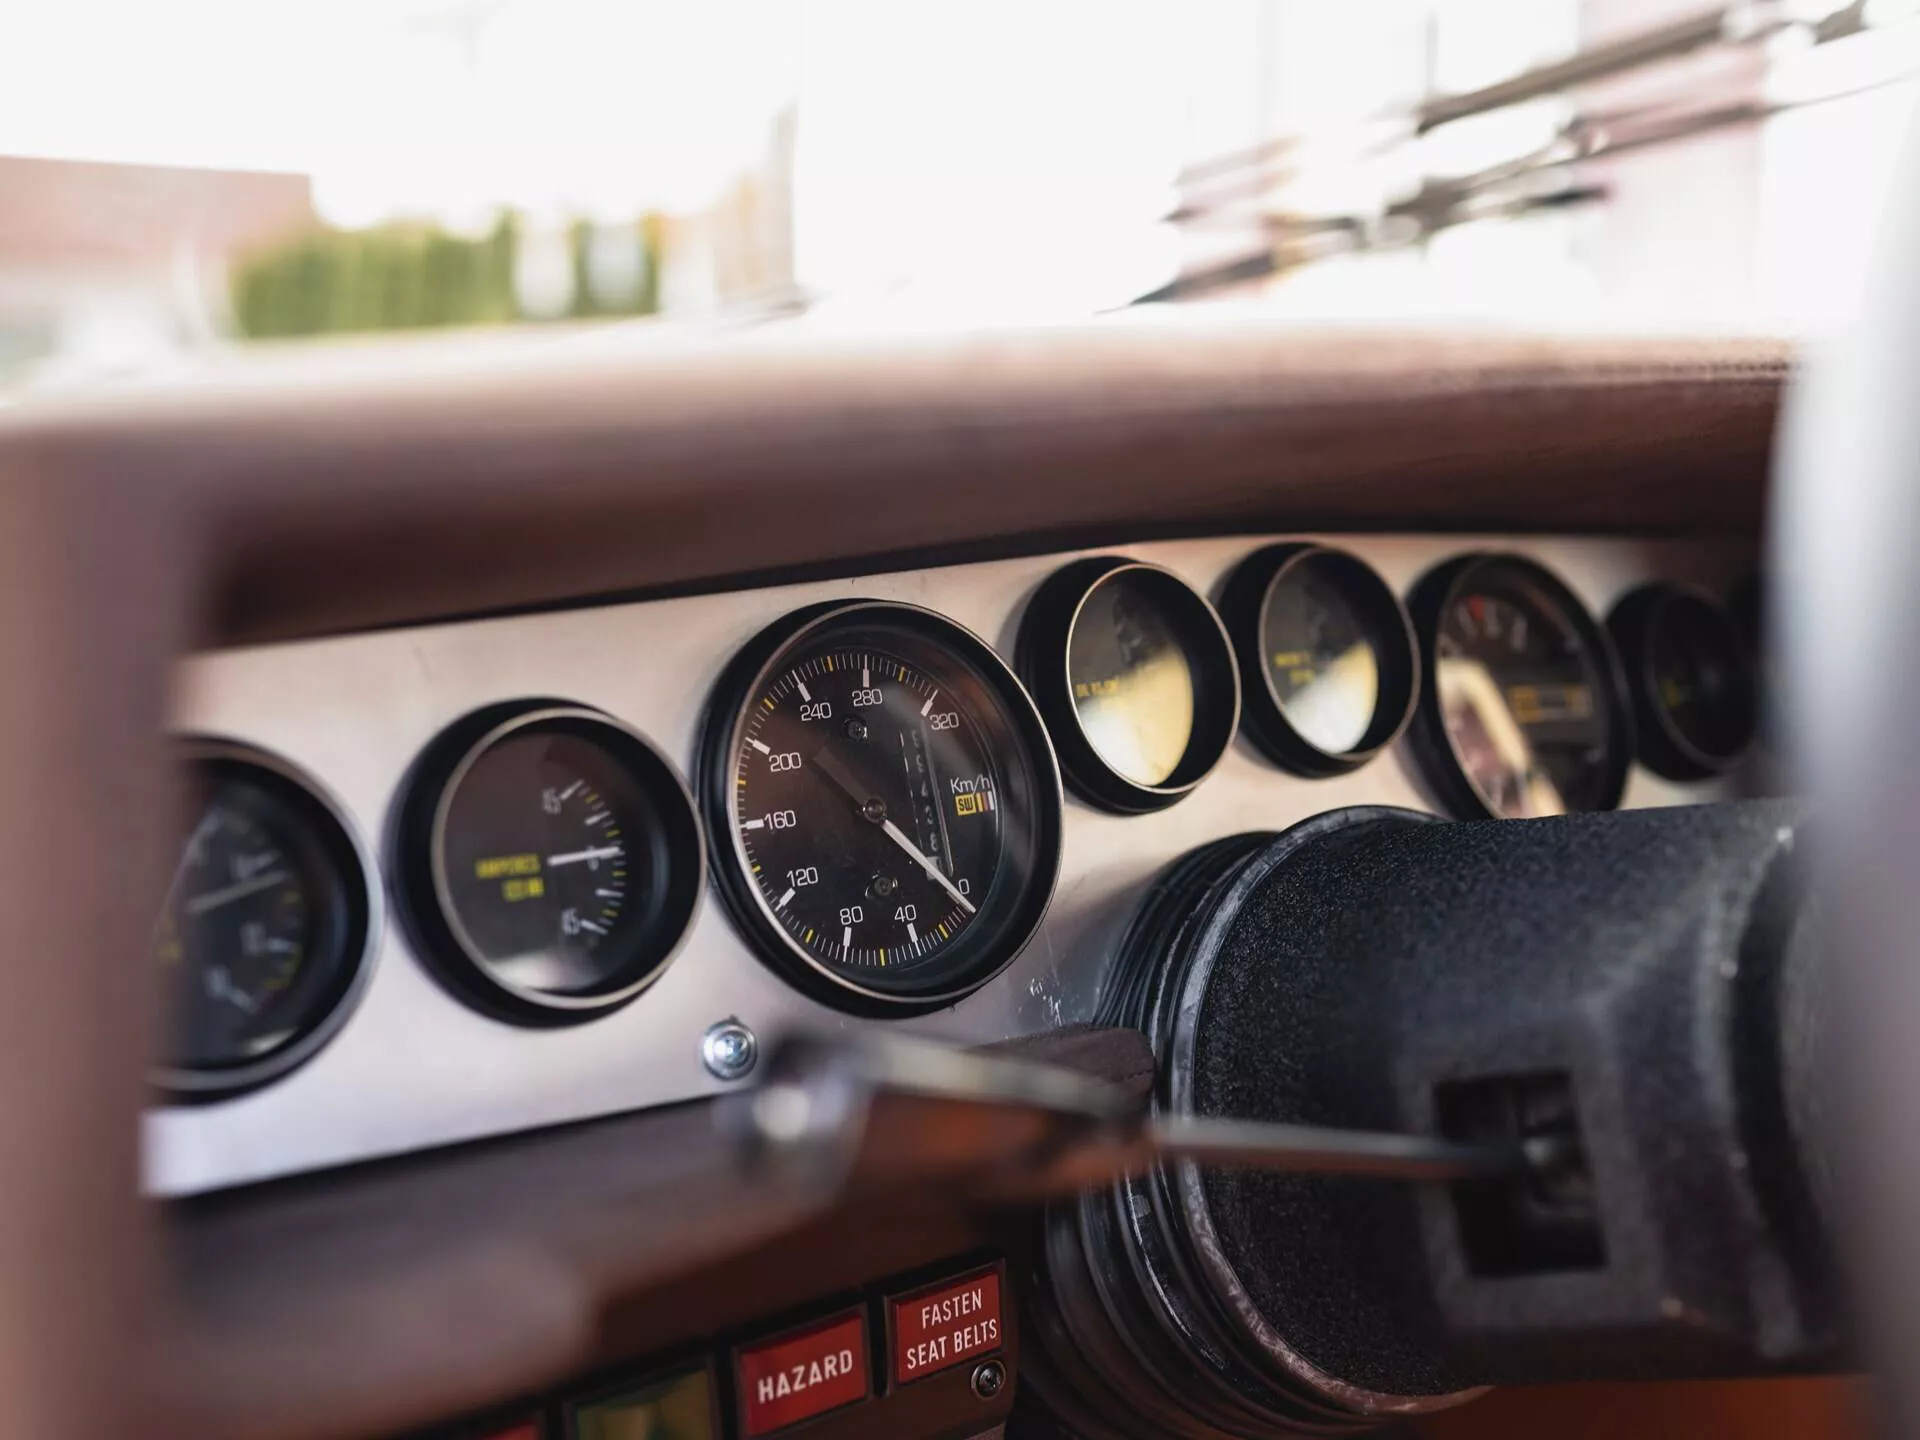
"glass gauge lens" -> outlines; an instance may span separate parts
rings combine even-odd
[[[768,960],[818,995],[849,1008],[928,1005],[957,997],[992,976],[1025,942],[1044,911],[1058,862],[1058,789],[1044,735],[1019,685],[982,643],[954,625],[908,607],[863,602],[792,616],[751,646],[724,679],[709,714],[700,781],[719,853],[722,888]]]
[[[422,938],[465,997],[516,1018],[578,1018],[628,1000],[656,976],[684,932],[699,888],[700,846],[689,800],[667,763],[636,735],[593,711],[531,702],[468,717],[431,746],[409,791],[410,835],[404,838],[414,882],[410,914],[427,917]]]
[[[1344,551],[1312,543],[1289,542],[1259,549],[1234,569],[1222,591],[1222,610],[1241,670],[1246,697],[1243,720],[1247,734],[1270,758],[1296,773],[1317,779],[1358,769],[1401,733],[1417,700],[1419,668],[1412,626],[1396,595],[1364,561]]]
[[[1121,570],[1087,594],[1068,640],[1068,679],[1081,730],[1104,761],[1125,778],[1150,787],[1165,782],[1180,764],[1192,736],[1195,707],[1195,673],[1173,625],[1160,608],[1153,584],[1139,571]]]
[[[1513,556],[1471,557],[1430,576],[1417,588],[1414,612],[1430,655],[1431,684],[1422,706],[1430,775],[1458,811],[1521,819],[1616,806],[1624,783],[1629,740],[1613,649],[1569,590],[1542,568]]]
[[[1608,627],[1620,652],[1632,692],[1639,756],[1648,767],[1671,779],[1692,780],[1719,773],[1738,760],[1752,742],[1756,726],[1757,682],[1747,639],[1728,611],[1702,591],[1656,583],[1628,593],[1609,616]]]
[[[1022,624],[1020,668],[1054,734],[1067,778],[1084,797],[1106,808],[1129,812],[1154,809],[1177,800],[1217,764],[1237,721],[1239,695],[1230,646],[1209,604],[1169,571],[1113,557],[1098,557],[1058,571],[1036,595]]]
[[[1266,642],[1263,651],[1268,678],[1282,714],[1307,742],[1332,754],[1350,750],[1360,745],[1372,723],[1380,692],[1380,642],[1368,620],[1345,597],[1336,568],[1321,557],[1309,555],[1277,576],[1268,594],[1263,620]]]
[[[516,988],[563,994],[590,993],[620,973],[634,929],[646,919],[650,866],[633,862],[630,837],[647,833],[649,801],[618,761],[589,739],[565,732],[521,730],[480,754],[448,797],[441,856],[452,916],[493,976]]]
[[[193,763],[193,813],[153,937],[172,1024],[161,1083],[182,1093],[212,1093],[244,1088],[282,1073],[319,1047],[355,985],[366,950],[371,905],[364,870],[342,822],[319,796],[272,759],[239,748],[198,741],[188,747]]]

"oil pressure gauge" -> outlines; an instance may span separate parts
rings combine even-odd
[[[702,885],[703,851],[690,799],[669,764],[640,736],[598,711],[556,703],[528,702],[485,710],[458,722],[434,742],[416,765],[401,812],[398,861],[408,923],[437,974],[462,998],[501,1018],[537,1023],[589,1018],[633,999],[661,973],[687,928]]]

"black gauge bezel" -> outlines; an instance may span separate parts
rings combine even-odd
[[[1214,607],[1184,579],[1163,567],[1118,556],[1096,556],[1073,562],[1047,578],[1029,602],[1016,642],[1016,664],[1050,730],[1065,781],[1080,798],[1099,808],[1126,815],[1151,813],[1180,801],[1211,773],[1226,753],[1241,721],[1241,683],[1231,640]],[[1110,766],[1088,737],[1073,700],[1069,660],[1071,636],[1087,601],[1097,588],[1124,574],[1148,579],[1163,600],[1162,617],[1174,628],[1190,664],[1194,687],[1194,722],[1186,750],[1167,780],[1151,786],[1129,778]]]
[[[1411,721],[1419,699],[1422,671],[1413,624],[1399,597],[1371,566],[1350,552],[1316,542],[1284,542],[1255,551],[1235,568],[1222,590],[1220,610],[1239,662],[1242,696],[1241,729],[1268,758],[1293,773],[1309,779],[1329,778],[1357,771],[1398,739]],[[1382,644],[1376,651],[1380,682],[1374,713],[1358,744],[1345,751],[1329,751],[1306,739],[1287,718],[1265,659],[1268,602],[1284,575],[1310,560],[1333,563],[1339,568],[1339,592]]]
[[[196,1066],[160,1062],[150,1068],[149,1082],[174,1103],[199,1103],[231,1098],[278,1080],[312,1059],[340,1032],[370,983],[383,919],[378,869],[341,803],[319,782],[287,760],[252,745],[219,737],[190,735],[176,742],[176,754],[195,774],[193,794],[221,778],[235,778],[271,793],[296,815],[305,832],[294,837],[302,847],[303,878],[310,885],[316,873],[322,873],[326,888],[326,981],[308,1005],[312,1014],[281,1044],[264,1054],[231,1064]]]
[[[1423,679],[1415,717],[1405,733],[1420,772],[1448,812],[1461,819],[1503,819],[1487,803],[1460,764],[1443,721],[1436,682],[1436,646],[1441,622],[1459,593],[1469,586],[1485,586],[1488,573],[1513,577],[1558,610],[1593,661],[1609,728],[1609,742],[1600,775],[1598,810],[1618,809],[1633,759],[1633,723],[1620,662],[1610,638],[1574,592],[1546,567],[1521,555],[1505,552],[1472,552],[1440,564],[1420,578],[1409,595],[1407,607],[1418,637]]]
[[[1747,635],[1728,607],[1700,587],[1654,581],[1634,589],[1618,601],[1608,616],[1607,629],[1615,644],[1626,678],[1633,711],[1638,758],[1646,767],[1664,778],[1684,782],[1701,781],[1724,773],[1742,760],[1753,745],[1758,725],[1759,683]],[[1742,692],[1744,736],[1740,744],[1726,753],[1709,752],[1685,734],[1659,696],[1658,679],[1654,672],[1654,643],[1675,606],[1693,607],[1713,625]]]
[[[897,602],[861,599],[823,602],[791,613],[761,631],[734,657],[715,686],[703,717],[696,753],[695,787],[707,827],[716,890],[758,959],[802,993],[846,1013],[877,1018],[906,1018],[950,1007],[990,982],[1011,964],[1037,932],[1051,903],[1060,868],[1063,828],[1061,781],[1054,749],[1038,710],[1016,676],[985,641],[954,621],[927,609]],[[861,983],[856,974],[824,962],[801,946],[772,915],[765,897],[749,876],[750,865],[733,812],[734,780],[750,705],[803,654],[890,629],[932,646],[988,690],[1012,731],[1018,754],[1007,757],[1024,775],[995,777],[1025,785],[1032,865],[1015,890],[1000,898],[998,877],[980,914],[958,940],[940,972],[960,977],[957,984],[943,979],[938,990],[913,987],[909,982],[884,988]]]
[[[660,979],[689,935],[705,884],[705,843],[687,784],[664,755],[637,731],[599,709],[555,699],[530,699],[493,704],[455,721],[429,743],[403,783],[390,843],[397,909],[415,949],[430,973],[456,998],[489,1017],[522,1026],[558,1026],[590,1021],[629,1004]],[[656,883],[619,967],[609,979],[588,992],[559,993],[511,984],[492,972],[491,962],[468,937],[446,883],[443,844],[447,813],[461,782],[483,756],[503,740],[531,729],[574,735],[602,748],[624,769],[648,802],[647,842]]]

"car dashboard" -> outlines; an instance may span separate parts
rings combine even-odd
[[[21,755],[36,737],[87,766],[0,769],[0,802],[50,817],[9,942],[22,952],[151,955],[155,995],[120,985],[80,1015],[36,972],[12,1064],[49,1099],[38,1122],[117,1161],[28,1181],[58,1226],[118,1234],[126,1262],[46,1290],[125,1365],[137,1403],[197,1434],[609,1437],[1123,1435],[1184,1394],[1157,1433],[1353,1433],[1393,1420],[1464,1437],[1548,1422],[1572,1435],[1639,1391],[1486,1393],[1502,1370],[1353,1384],[1248,1321],[1233,1345],[1266,1350],[1219,1394],[1181,1387],[1165,1324],[1134,1326],[1113,1274],[1073,1269],[1093,1212],[1008,1198],[975,1175],[927,1184],[881,1173],[754,1170],[737,1142],[790,1041],[847,1047],[899,1038],[1084,1078],[1140,1105],[1165,1106],[1171,1052],[1146,995],[1194,937],[1164,924],[1167,904],[1216,904],[1247,860],[1360,823],[1416,848],[1466,822],[1590,811],[1687,816],[1699,802],[1792,795],[1769,731],[1759,523],[1787,352],[1770,343],[1324,335],[1183,324],[913,340],[778,335],[641,349],[472,342],[432,354],[290,356],[181,387],[0,416],[15,531],[61,538],[11,555],[24,589],[0,636],[30,654],[54,635],[91,663],[53,666],[12,719]],[[1732,1410],[1838,1414],[1837,1386],[1777,1380],[1771,1401],[1736,1383]],[[1551,934],[1559,901],[1500,885],[1512,936]],[[103,870],[56,865],[112,814],[135,816]],[[1699,1395],[1652,1388],[1646,1416],[1697,1416]],[[1758,810],[1752,845],[1788,844],[1790,812]],[[1835,1368],[1811,1320],[1804,1355],[1767,1371]],[[1693,843],[1660,829],[1623,866]]]
[[[1045,917],[1005,967],[958,1002],[907,1017],[852,1015],[806,992],[767,963],[711,885],[655,948],[671,957],[616,1008],[560,1017],[518,1014],[466,998],[447,970],[466,963],[454,944],[402,919],[405,862],[394,834],[413,771],[436,737],[472,714],[524,702],[595,711],[639,734],[683,777],[695,775],[700,722],[728,664],[767,626],[814,605],[872,600],[922,608],[979,636],[1011,664],[1023,621],[1044,581],[1093,553],[1166,569],[1201,596],[1217,596],[1235,566],[1275,544],[1312,540],[1340,546],[1400,596],[1439,565],[1476,552],[1519,555],[1566,579],[1589,614],[1603,617],[1628,593],[1655,581],[1729,596],[1751,577],[1757,556],[1742,540],[1274,535],[1161,542],[492,618],[220,651],[191,658],[180,671],[174,726],[184,743],[264,756],[335,806],[362,857],[352,883],[372,892],[364,954],[339,957],[358,976],[338,992],[344,1010],[302,1017],[331,1034],[293,1070],[263,1082],[221,1087],[218,1063],[199,1072],[215,1091],[149,1113],[146,1183],[155,1194],[187,1194],[716,1094],[751,1072],[721,1079],[704,1054],[713,1027],[735,1022],[756,1039],[795,1029],[882,1024],[973,1046],[1095,1020],[1115,949],[1143,886],[1192,847],[1247,831],[1282,830],[1326,811],[1370,804],[1448,813],[1409,742],[1400,738],[1345,773],[1311,778],[1288,770],[1239,732],[1178,799],[1136,814],[1067,795]],[[1629,806],[1687,803],[1725,795],[1759,768],[1749,756],[1734,774],[1671,780],[1635,764],[1619,803]],[[735,862],[725,838],[712,836],[714,866]],[[699,846],[671,865],[697,872]],[[818,815],[834,798],[803,791]],[[497,903],[536,910],[546,896]],[[487,854],[525,849],[507,836]],[[1231,690],[1233,663],[1214,659]],[[243,1058],[257,1074],[257,1044]]]

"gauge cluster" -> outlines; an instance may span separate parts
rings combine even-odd
[[[1411,806],[1462,819],[1515,818],[1728,794],[1756,732],[1752,642],[1720,601],[1751,569],[1738,543],[1282,538],[1182,541],[438,625],[197,656],[182,672],[179,759],[192,799],[152,949],[173,1014],[155,1063],[145,1158],[150,1191],[176,1195],[709,1094],[749,1075],[758,1039],[790,1027],[885,1023],[974,1044],[1092,1018],[1119,934],[1160,868],[1195,845],[1361,803]]]

